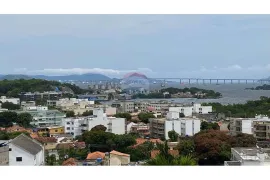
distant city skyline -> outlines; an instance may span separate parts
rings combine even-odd
[[[144,74],[148,77],[205,78],[262,78],[270,76],[270,15],[0,15],[0,63],[0,74],[52,75],[63,75],[93,73],[103,74],[107,76],[119,78],[130,72],[139,72]]]

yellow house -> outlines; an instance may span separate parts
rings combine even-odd
[[[47,128],[38,128],[37,131],[38,135],[42,137],[45,136],[46,137],[49,133],[49,129]]]
[[[48,127],[50,136],[54,136],[60,134],[64,134],[64,127],[60,126],[55,126],[57,127]]]

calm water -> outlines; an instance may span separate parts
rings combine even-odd
[[[156,83],[158,84],[151,84],[150,89],[160,89],[170,87],[182,88],[189,87],[187,88],[193,87],[197,87],[197,88],[213,90],[217,92],[220,92],[223,96],[222,98],[218,99],[202,99],[184,98],[170,99],[166,99],[167,101],[170,100],[175,102],[184,103],[199,102],[197,103],[208,102],[218,102],[224,104],[241,104],[245,103],[249,100],[257,100],[262,96],[270,97],[270,91],[268,90],[245,90],[245,88],[249,88],[258,86],[261,84],[222,84],[218,85],[214,84],[205,84],[207,85],[199,84],[185,84],[185,85],[177,83],[172,83],[166,84],[166,86],[161,88],[161,84]],[[87,85],[78,85],[84,88],[87,88]],[[161,99],[155,99],[158,100],[163,100]]]
[[[184,88],[186,87],[190,88],[191,87],[195,87],[203,89],[213,90],[217,92],[220,92],[223,96],[222,98],[218,99],[201,99],[183,98],[171,99],[175,101],[173,102],[187,103],[196,102],[200,103],[205,102],[218,102],[224,104],[240,104],[245,103],[249,100],[256,100],[260,98],[260,96],[265,96],[270,97],[270,91],[266,90],[245,90],[245,88],[249,88],[259,86],[256,84],[257,85],[249,84],[223,84],[217,85],[213,84],[201,85],[193,84],[189,85],[171,84],[167,84],[165,88],[168,87]],[[150,89],[157,89],[164,88],[157,84],[153,84]]]

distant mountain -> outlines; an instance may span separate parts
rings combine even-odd
[[[91,81],[91,80],[95,81],[99,81],[110,80],[110,78],[104,75],[100,74],[88,73],[89,74],[75,75],[57,76],[53,76],[37,75],[33,75],[29,76],[25,75],[0,75],[0,80],[7,79],[7,80],[22,79],[30,79],[32,78],[39,79],[51,80],[60,81],[58,80],[65,81],[71,80],[76,81]]]
[[[4,80],[4,79],[8,80],[23,79],[31,79],[32,77],[26,75],[16,74],[15,75],[11,74],[9,75],[0,75],[0,80]]]

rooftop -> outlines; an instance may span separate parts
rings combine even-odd
[[[250,147],[235,147],[237,148],[232,148],[232,151],[236,152],[242,159],[242,160],[251,161],[258,161],[263,159],[265,161],[270,161],[270,149],[268,148],[262,149],[264,148]],[[262,155],[263,157],[259,156]]]
[[[88,154],[86,159],[89,160],[95,160],[99,158],[103,158],[102,159],[105,157],[105,153],[97,151],[96,152],[90,153]]]
[[[12,144],[23,149],[33,155],[35,155],[41,151],[42,149],[42,145],[30,137],[26,136],[25,134],[21,134],[11,141],[11,145]]]

